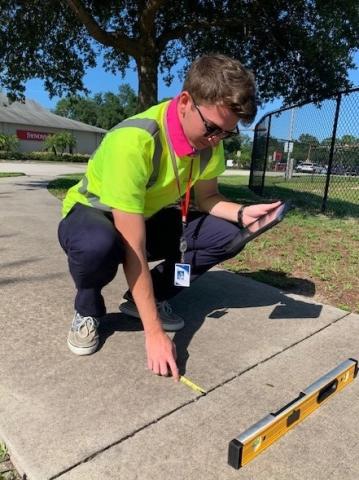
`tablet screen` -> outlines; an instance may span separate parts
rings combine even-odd
[[[271,226],[277,223],[282,220],[283,216],[288,209],[288,204],[282,203],[270,211],[250,224],[246,226],[246,229],[252,234],[256,233],[260,231],[261,232],[267,230]]]
[[[285,214],[292,208],[290,202],[283,202],[264,215],[242,229],[240,229],[238,234],[232,241],[228,247],[231,250],[238,250],[246,245],[250,241],[269,229],[278,223],[283,219]]]

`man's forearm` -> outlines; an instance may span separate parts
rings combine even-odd
[[[241,205],[233,202],[227,201],[225,197],[220,194],[215,194],[204,199],[198,206],[200,210],[211,214],[217,217],[233,222],[237,222],[238,216],[238,212]]]
[[[117,229],[122,237],[125,251],[125,256],[123,266],[127,281],[135,302],[144,327],[145,333],[157,331],[163,331],[158,314],[154,297],[152,281],[147,262],[145,244],[146,246],[146,237],[145,224],[143,216],[138,214],[132,214],[113,209],[114,222]]]
[[[144,252],[132,250],[129,246],[125,250],[125,259],[123,265],[125,275],[130,289],[140,315],[144,327],[145,333],[162,330],[161,323],[158,314],[154,296],[152,280],[147,261],[144,255]]]

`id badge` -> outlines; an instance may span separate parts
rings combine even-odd
[[[182,263],[176,263],[175,265],[174,278],[174,284],[175,286],[188,287],[190,286],[191,266],[190,264]]]

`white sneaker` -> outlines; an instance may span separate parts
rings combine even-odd
[[[184,327],[184,319],[180,316],[174,312],[170,304],[166,301],[156,303],[159,316],[160,317],[163,329],[168,332],[177,331]],[[133,317],[140,318],[140,316],[134,301],[128,299],[126,302],[122,303],[119,307],[121,312],[125,314]]]
[[[70,350],[77,355],[88,355],[93,353],[97,350],[99,343],[98,327],[99,323],[95,317],[81,315],[77,312],[75,312],[70,331],[68,335],[67,344]]]

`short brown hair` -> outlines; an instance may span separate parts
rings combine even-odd
[[[211,54],[199,57],[192,64],[187,73],[183,87],[193,98],[196,103],[201,104],[223,105],[229,108],[240,117],[243,123],[249,124],[253,122],[257,112],[256,99],[256,90],[255,81],[253,73],[248,70],[237,60],[221,54]]]

